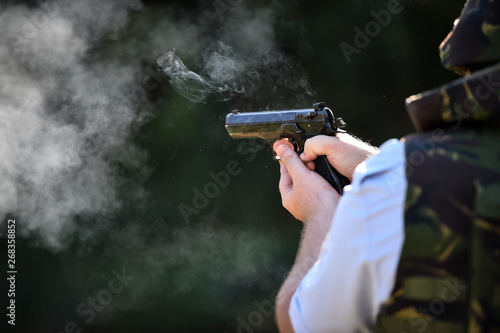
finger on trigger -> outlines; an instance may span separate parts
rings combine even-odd
[[[286,139],[282,139],[274,142],[273,146],[273,150],[276,151],[279,146],[284,144],[289,146],[289,147],[293,149],[293,145]]]

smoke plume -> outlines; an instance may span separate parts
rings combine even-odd
[[[258,95],[258,108],[307,106],[314,92],[308,82],[306,72],[294,58],[282,51],[275,33],[276,20],[272,8],[246,8],[243,4],[226,15],[222,23],[212,6],[200,11],[193,20],[171,11],[161,15],[143,6],[140,0],[51,1],[40,2],[38,6],[14,5],[0,5],[0,30],[6,32],[0,40],[0,139],[0,215],[13,214],[22,220],[24,234],[39,235],[44,244],[55,249],[64,247],[62,239],[77,230],[78,219],[91,219],[103,227],[123,206],[123,188],[138,206],[148,196],[141,183],[148,176],[147,152],[134,145],[132,138],[136,130],[152,117],[144,87],[145,64],[152,64],[148,72],[153,73],[156,65],[167,75],[174,90],[193,102],[242,100],[255,102]],[[138,13],[148,17],[149,27],[133,36],[125,36],[129,24]],[[104,44],[110,54],[97,52]],[[126,176],[122,169],[131,170],[134,177]]]
[[[157,285],[173,295],[192,292],[210,281],[218,281],[220,289],[205,288],[207,293],[222,294],[228,285],[251,284],[263,275],[276,277],[277,240],[272,235],[260,235],[255,231],[242,231],[242,227],[217,210],[198,217],[204,223],[176,226],[175,219],[182,221],[176,209],[166,214],[158,206],[143,214],[156,203],[145,190],[146,181],[154,169],[147,151],[136,143],[138,130],[156,116],[151,90],[160,87],[156,93],[169,89],[167,76],[172,89],[194,103],[226,102],[260,108],[299,107],[309,106],[314,92],[308,82],[306,72],[292,56],[283,51],[275,32],[276,20],[272,9],[247,8],[244,3],[226,15],[222,23],[212,6],[200,11],[195,18],[180,14],[173,7],[159,13],[137,0],[94,0],[78,1],[48,0],[31,6],[13,3],[0,5],[0,135],[0,214],[2,218],[11,214],[18,220],[18,236],[37,241],[37,245],[69,259],[59,266],[65,273],[50,275],[43,263],[33,263],[33,270],[40,274],[40,283],[46,276],[71,281],[71,287],[53,289],[48,307],[36,312],[41,317],[51,317],[50,330],[61,330],[75,312],[80,300],[94,294],[110,280],[110,269],[119,270],[123,267],[138,279],[110,306],[119,310],[152,306],[148,298],[159,297]],[[172,175],[172,197],[183,191],[192,195],[191,187],[204,184],[173,185],[184,182],[183,175]],[[78,294],[73,307],[59,304],[72,292]],[[54,317],[53,308],[62,308],[60,317]],[[273,280],[257,283],[268,288]],[[75,264],[75,256],[88,264]],[[157,65],[166,75],[158,76]],[[219,302],[221,314],[225,305]]]
[[[92,60],[89,50],[99,39],[118,32],[126,24],[129,10],[140,7],[140,1],[93,1],[82,2],[44,2],[41,8],[29,8],[23,5],[3,6],[0,11],[0,30],[5,33],[0,44],[0,140],[0,214],[11,213],[21,218],[24,232],[41,234],[43,242],[52,247],[59,246],[61,233],[71,232],[76,217],[91,216],[103,220],[122,205],[117,192],[118,187],[127,180],[120,177],[116,169],[117,164],[143,163],[145,154],[129,142],[131,133],[144,116],[133,99],[127,98],[134,86],[139,68],[134,64],[119,65],[109,62]],[[137,188],[138,197],[142,196],[141,189]]]
[[[198,60],[198,72],[189,69],[175,51],[169,51],[157,59],[158,65],[169,78],[171,86],[181,95],[196,103],[206,103],[208,97],[212,96],[214,101],[228,101],[236,97],[250,97],[261,96],[270,93],[274,96],[269,99],[275,108],[280,104],[280,98],[293,92],[295,96],[292,103],[300,106],[309,105],[308,101],[315,93],[309,84],[305,71],[300,64],[280,49],[274,31],[275,21],[272,9],[263,9],[247,10],[237,8],[242,10],[232,12],[230,17],[226,19],[218,32],[219,36],[216,40],[208,42]],[[302,43],[307,44],[304,35]]]

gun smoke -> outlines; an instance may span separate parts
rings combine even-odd
[[[44,2],[42,8],[29,8],[23,5],[11,6],[3,5],[0,12],[0,29],[4,32],[0,47],[0,97],[0,150],[2,157],[0,164],[0,213],[12,213],[21,218],[24,234],[38,234],[42,242],[55,250],[62,246],[61,237],[72,232],[77,216],[91,216],[103,222],[122,205],[117,191],[127,180],[119,176],[114,164],[129,165],[141,171],[146,155],[129,141],[134,126],[140,124],[145,115],[126,97],[134,85],[139,68],[134,64],[118,65],[112,62],[92,60],[90,49],[102,36],[118,33],[126,25],[129,9],[141,7],[140,1],[88,1],[82,2]],[[144,194],[139,186],[135,186],[134,192],[140,199]]]
[[[288,107],[308,105],[314,92],[309,84],[304,70],[289,56],[278,50],[274,33],[274,21],[271,9],[247,9],[242,5],[229,14],[223,25],[211,6],[202,12],[197,21],[175,18],[171,13],[159,19],[138,0],[115,0],[59,1],[44,1],[38,5],[0,4],[0,30],[4,33],[0,40],[0,171],[0,215],[14,214],[22,226],[20,236],[38,240],[38,245],[56,252],[67,250],[72,236],[78,234],[83,245],[91,248],[95,235],[111,233],[120,245],[110,245],[103,253],[104,259],[122,258],[124,267],[133,262],[147,271],[162,273],[178,266],[174,282],[179,293],[194,286],[193,275],[214,279],[222,278],[233,282],[253,274],[264,266],[272,272],[272,263],[252,254],[264,249],[270,254],[277,250],[272,239],[262,236],[258,239],[243,235],[233,236],[229,227],[215,227],[217,220],[207,215],[205,226],[185,228],[172,234],[170,229],[161,229],[171,221],[149,222],[149,233],[139,232],[143,225],[126,224],[122,230],[116,230],[111,223],[129,200],[139,207],[149,198],[143,184],[152,170],[147,152],[134,143],[134,133],[155,115],[152,106],[145,97],[137,97],[135,93],[142,83],[145,73],[145,64],[158,64],[168,77],[174,90],[194,103],[205,103],[209,100],[227,102],[237,97],[249,100],[258,95],[272,94],[260,107]],[[130,36],[125,35],[135,15],[151,15],[153,23],[147,32],[140,31]],[[152,280],[145,279],[144,288],[133,289],[138,299],[148,288]],[[215,22],[221,26],[212,36],[206,33]],[[295,101],[285,100],[285,93],[295,92]],[[92,220],[94,228],[84,228],[82,221]],[[236,250],[236,261],[226,263],[226,259]],[[214,265],[199,253],[209,254],[218,265]],[[104,53],[96,51],[108,44],[112,45]],[[132,258],[131,253],[138,254],[145,260]],[[190,70],[180,56],[196,70]],[[181,220],[181,216],[168,217]]]
[[[41,8],[29,8],[23,5],[4,5],[0,14],[0,27],[6,33],[0,45],[1,138],[0,213],[15,213],[25,221],[26,232],[40,234],[45,244],[57,248],[60,244],[61,233],[70,233],[76,216],[91,216],[104,220],[122,206],[118,188],[126,183],[141,200],[145,195],[141,185],[120,177],[115,166],[123,163],[143,174],[147,173],[145,153],[131,143],[132,134],[150,115],[144,108],[145,101],[136,101],[131,95],[141,74],[141,63],[150,59],[139,51],[176,49],[194,62],[202,62],[201,75],[189,70],[176,53],[170,51],[158,58],[158,64],[169,77],[172,88],[195,103],[206,103],[209,95],[220,101],[227,101],[238,95],[248,96],[270,90],[279,105],[280,90],[296,91],[297,104],[306,105],[307,97],[314,94],[302,69],[274,46],[272,10],[244,10],[243,5],[230,14],[216,37],[202,37],[208,25],[218,21],[215,11],[202,14],[213,17],[205,22],[179,22],[169,17],[152,27],[150,34],[126,43],[125,57],[134,60],[124,63],[113,60],[93,59],[92,48],[100,42],[119,38],[129,20],[130,12],[142,9],[140,0],[118,1],[87,0],[82,2],[52,1],[41,3]]]
[[[171,86],[180,94],[195,103],[207,103],[207,99],[210,95],[214,101],[229,101],[235,97],[243,97],[262,95],[271,92],[274,96],[275,101],[271,107],[278,107],[280,97],[291,91],[295,93],[295,99],[292,103],[298,105],[306,105],[315,92],[309,84],[304,69],[289,56],[277,48],[274,32],[275,19],[272,10],[265,10],[261,9],[250,12],[242,10],[232,12],[231,17],[227,18],[219,32],[220,36],[216,41],[212,41],[204,48],[198,73],[189,69],[175,51],[169,51],[157,59],[158,66],[170,79]],[[304,41],[302,47],[307,48],[305,37],[301,36]]]

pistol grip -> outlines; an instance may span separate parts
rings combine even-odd
[[[341,195],[343,194],[343,187],[351,183],[350,182],[349,179],[339,173],[336,169],[332,167],[328,161],[327,157],[324,155],[320,156],[314,161],[316,166],[315,171],[319,174],[326,180],[327,180],[334,189]]]

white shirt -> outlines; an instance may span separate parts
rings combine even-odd
[[[358,166],[355,171],[352,184],[346,187],[343,196],[339,202],[331,227],[322,246],[319,258],[301,282],[292,298],[289,313],[295,332],[369,332],[373,330],[374,322],[381,305],[388,299],[394,286],[396,271],[404,239],[404,206],[406,195],[407,182],[405,176],[405,163],[404,144],[393,138],[382,145],[379,153]]]

